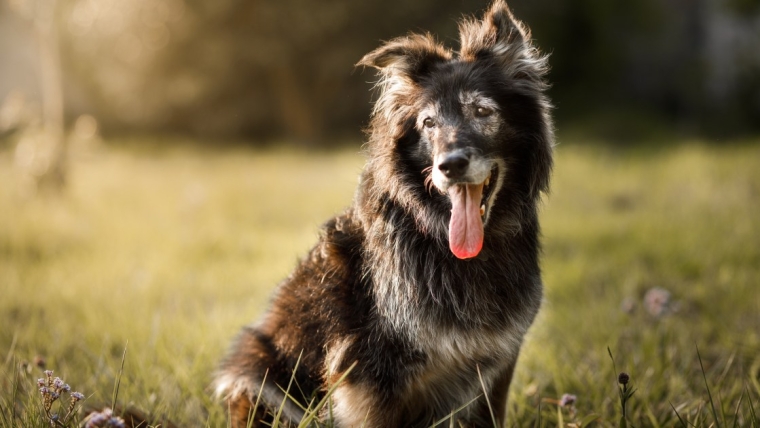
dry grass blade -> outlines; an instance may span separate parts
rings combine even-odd
[[[275,415],[273,423],[271,428],[278,428],[282,414],[289,398],[290,398],[289,393],[291,387],[295,380],[296,373],[298,369],[303,353],[303,350],[299,355],[299,356],[294,366],[293,371],[287,387],[285,391],[283,399]]]
[[[482,397],[479,395],[474,398],[461,406],[454,410],[447,416],[439,420],[432,424],[429,428],[433,428],[448,420],[453,421],[453,416],[455,415],[476,401]]]
[[[485,384],[483,380],[479,365],[476,365],[476,368],[481,386],[483,391],[483,395],[489,410],[490,416],[494,427],[497,427],[497,423],[490,400],[488,396],[488,392],[486,388]]]
[[[696,350],[704,383],[705,387],[707,391],[712,413],[714,418],[714,422],[717,427],[720,428],[720,421],[714,402],[709,386],[706,374],[704,367],[699,350],[699,346],[696,346]]]
[[[121,380],[123,373],[126,356],[129,341],[127,341],[125,345],[123,350],[121,362],[114,389],[112,396],[111,409],[116,409],[116,406]]]

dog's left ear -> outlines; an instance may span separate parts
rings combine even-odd
[[[460,57],[466,61],[474,61],[480,59],[493,58],[510,78],[529,80],[535,82],[541,82],[548,69],[546,57],[540,54],[532,44],[530,30],[520,21],[515,18],[504,0],[496,0],[485,14],[482,20],[471,19],[463,21],[460,25],[460,38],[461,44]]]
[[[364,56],[356,65],[376,67],[383,75],[406,77],[416,81],[423,75],[430,70],[435,63],[447,61],[452,57],[451,52],[439,44],[430,35],[412,34],[411,35],[394,39]]]

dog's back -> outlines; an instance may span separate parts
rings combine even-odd
[[[470,20],[461,23],[462,47],[457,56],[427,36],[410,36],[394,40],[365,56],[359,64],[379,68],[381,93],[372,119],[368,158],[352,208],[325,225],[318,243],[279,288],[269,310],[257,325],[243,329],[223,363],[216,379],[217,392],[229,401],[234,426],[245,426],[250,418],[255,425],[281,411],[282,418],[294,422],[317,410],[319,420],[332,419],[337,427],[426,426],[451,414],[467,426],[493,426],[493,416],[503,423],[508,389],[523,336],[534,319],[541,302],[537,205],[541,192],[547,189],[551,165],[552,130],[544,90],[545,59],[532,47],[527,29],[513,18],[504,1],[497,0],[481,21]],[[314,408],[320,402],[327,403],[320,411]]]

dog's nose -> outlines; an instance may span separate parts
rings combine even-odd
[[[442,162],[438,165],[438,169],[448,178],[458,178],[465,174],[469,165],[469,157],[463,153],[454,153],[446,156]]]

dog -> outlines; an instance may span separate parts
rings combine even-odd
[[[378,95],[368,128],[367,159],[351,207],[323,225],[318,243],[281,284],[261,321],[242,330],[215,375],[215,391],[227,401],[232,427],[267,426],[275,420],[297,423],[305,417],[337,427],[418,427],[449,418],[462,426],[487,427],[505,424],[507,395],[523,339],[542,302],[538,205],[548,189],[552,167],[553,127],[546,83],[547,58],[533,45],[528,28],[515,18],[504,0],[496,0],[480,19],[467,17],[460,22],[460,50],[456,52],[436,42],[432,35],[412,34],[392,40],[363,57],[357,65],[378,69]]]

